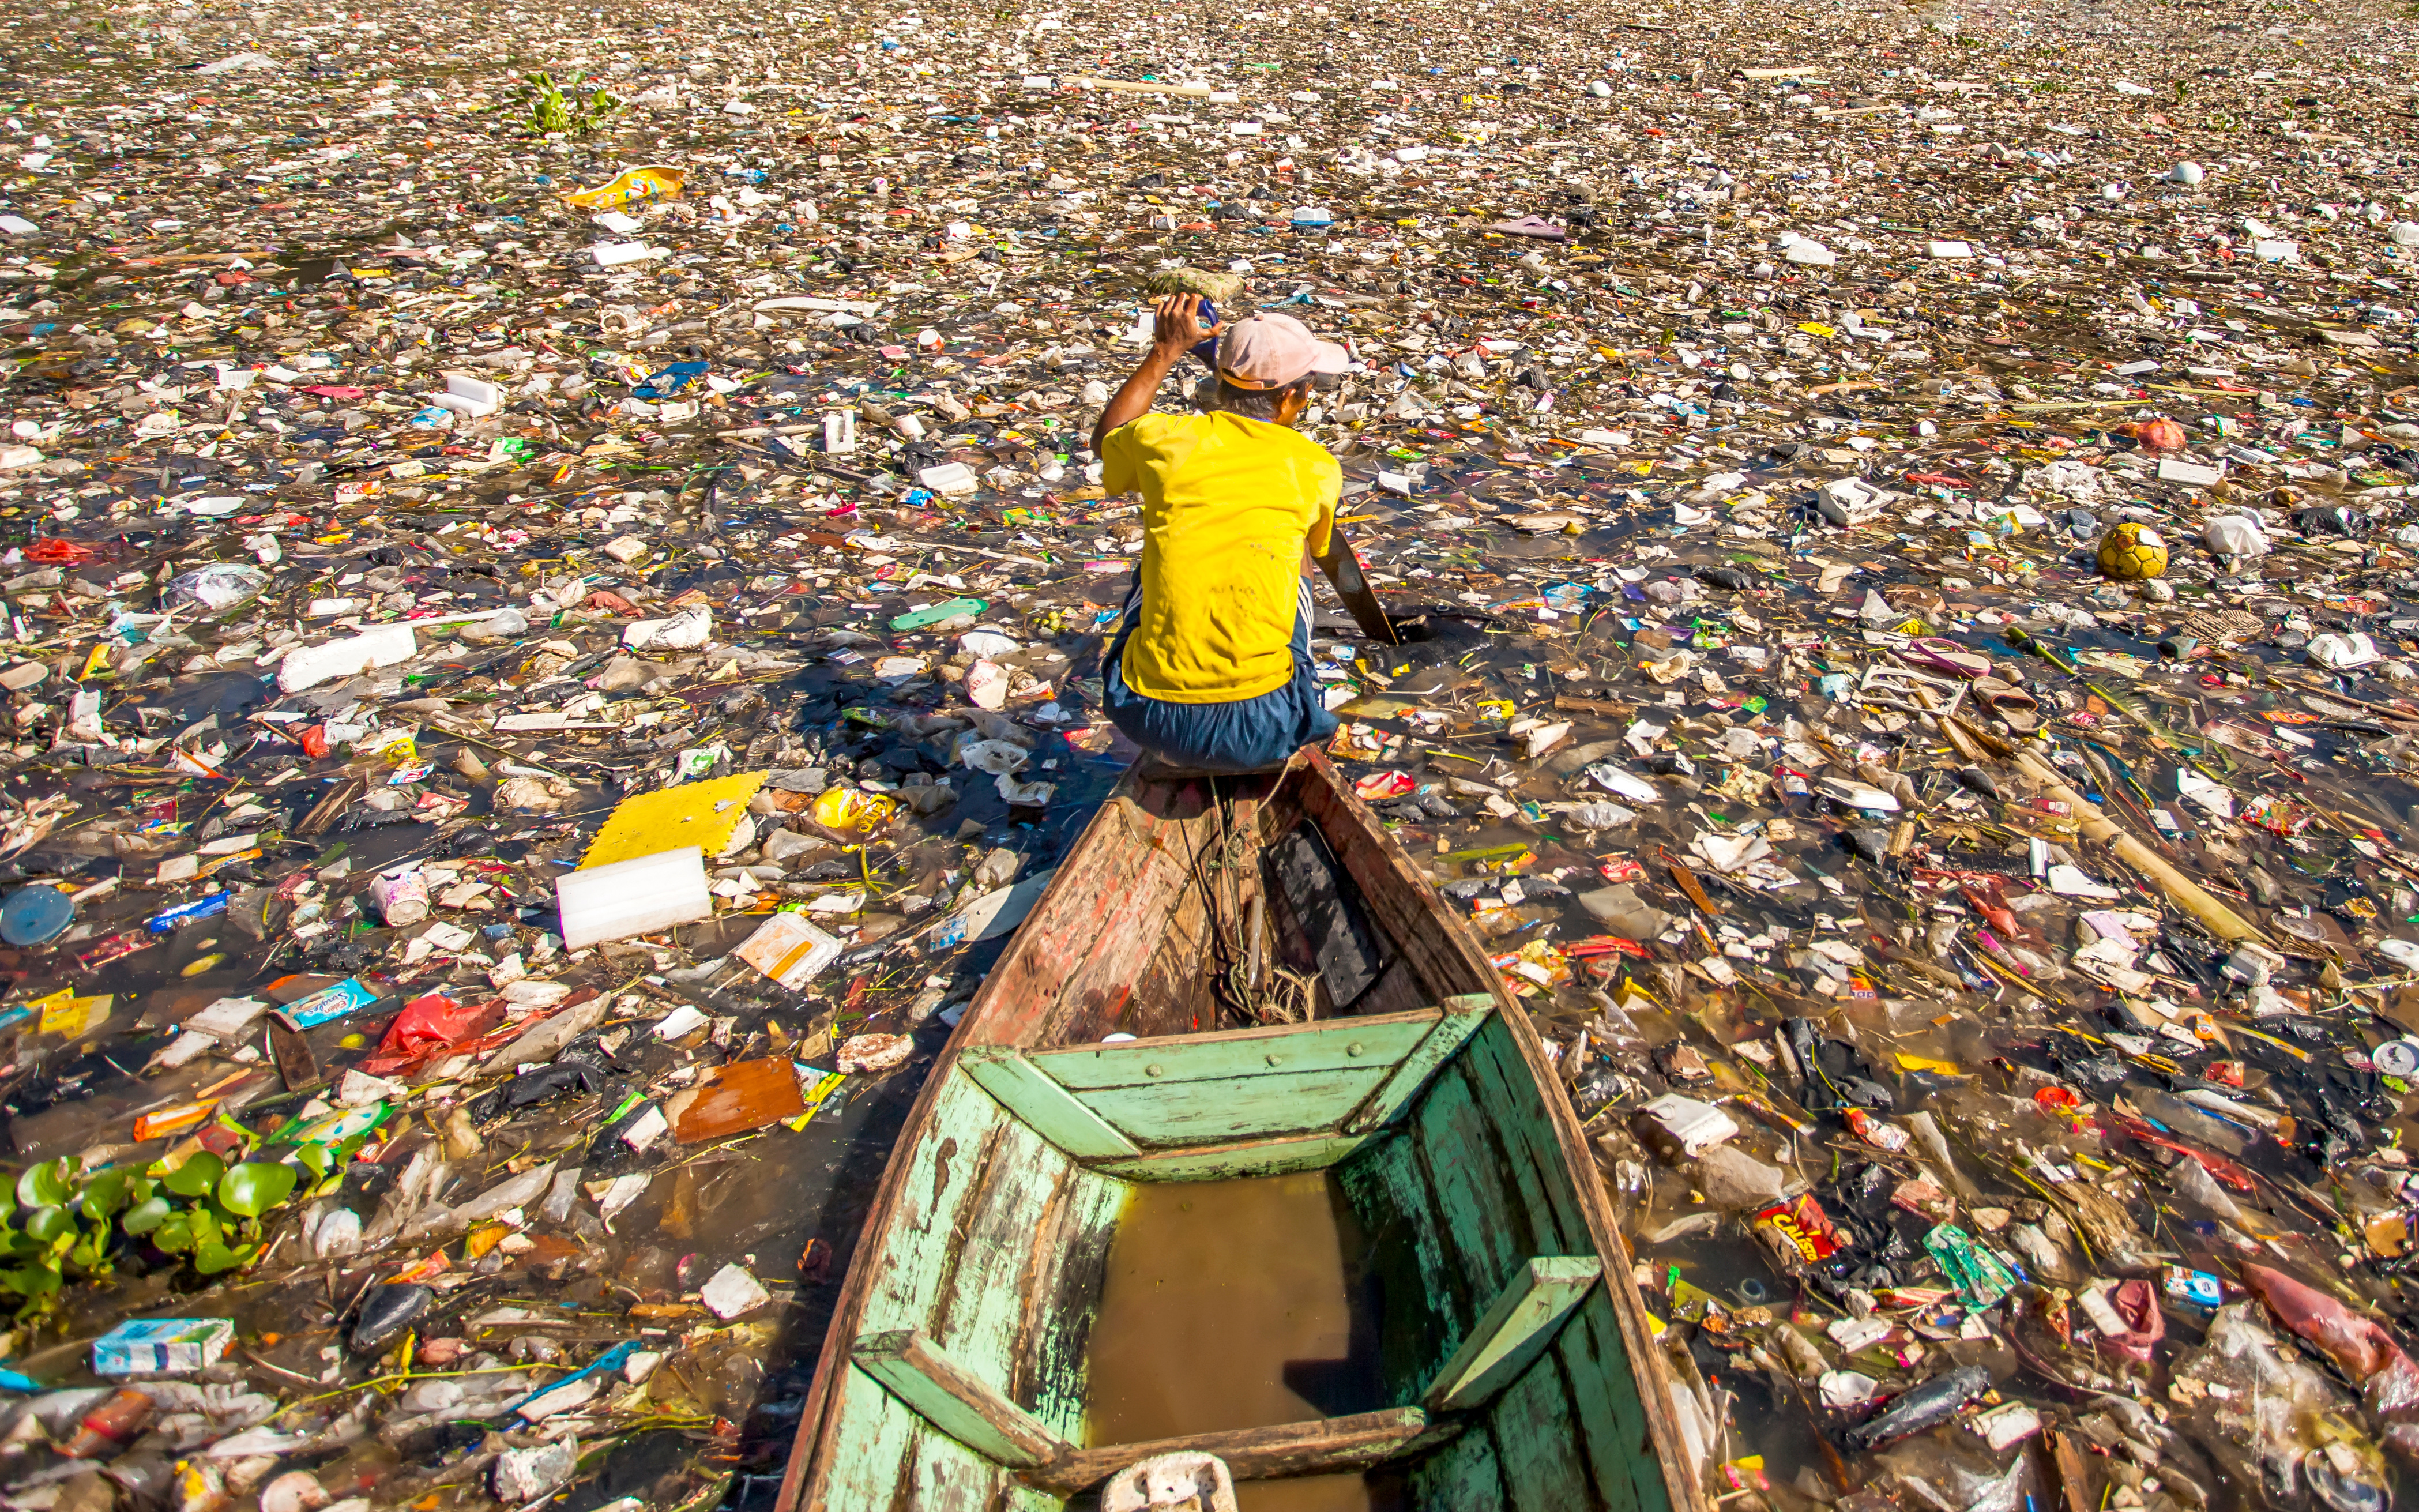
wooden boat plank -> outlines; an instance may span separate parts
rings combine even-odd
[[[1427,1035],[1401,1059],[1388,1079],[1342,1125],[1349,1133],[1378,1128],[1394,1121],[1424,1088],[1439,1068],[1457,1051],[1464,1041],[1483,1024],[1494,1002],[1491,995],[1472,994],[1447,998],[1440,1005]]]
[[[1430,1002],[1438,995],[1431,992],[1408,956],[1398,954],[1394,957],[1376,981],[1354,1006],[1353,1018],[1392,1014]]]
[[[1419,1464],[1412,1476],[1413,1494],[1409,1499],[1414,1506],[1448,1508],[1453,1512],[1510,1512],[1499,1456],[1491,1430],[1483,1423],[1472,1427]]]
[[[1555,1334],[1602,1275],[1602,1262],[1595,1257],[1534,1256],[1519,1268],[1480,1317],[1423,1395],[1422,1405],[1432,1413],[1469,1411],[1482,1404],[1531,1364],[1545,1356]]]
[[[1372,1136],[1320,1133],[1183,1149],[1101,1162],[1095,1168],[1102,1174],[1143,1182],[1216,1180],[1280,1175],[1332,1167],[1349,1156]]]
[[[1532,1224],[1535,1252],[1558,1256],[1593,1251],[1569,1170],[1564,1165],[1551,1128],[1550,1109],[1538,1106],[1541,1098],[1562,1095],[1556,1087],[1539,1088],[1529,1080],[1511,1042],[1514,1030],[1499,1016],[1483,1025],[1459,1063],[1507,1156],[1505,1163]]]
[[[851,1352],[855,1365],[933,1427],[993,1461],[1018,1467],[1037,1465],[1063,1457],[1072,1446],[920,1331],[911,1330],[861,1336]]]
[[[1383,1065],[1313,1072],[1266,1071],[1256,1075],[1097,1088],[1079,1096],[1099,1116],[1145,1148],[1234,1142],[1251,1138],[1333,1129],[1386,1077],[1388,1068]]]
[[[1568,1255],[1597,1249],[1552,1123],[1557,1087],[1531,1081],[1512,1018],[1499,1015],[1487,1021],[1453,1070],[1474,1093],[1473,1103],[1487,1120],[1494,1142],[1504,1153],[1518,1204],[1531,1225],[1534,1247]],[[1582,1437],[1559,1427],[1542,1445],[1525,1443],[1532,1411],[1502,1405],[1497,1441],[1516,1505],[1525,1500],[1521,1478],[1550,1458],[1560,1485],[1565,1456],[1570,1474],[1593,1484],[1595,1496],[1610,1505],[1634,1505],[1637,1493],[1628,1458],[1598,1470]],[[1584,1402],[1569,1365],[1575,1355],[1564,1339],[1587,1326],[1576,1319],[1556,1331],[1552,1365],[1523,1383],[1521,1396],[1539,1395],[1564,1407],[1548,1420],[1562,1426],[1572,1420],[1609,1427],[1618,1421],[1610,1398],[1626,1386],[1634,1401],[1636,1390],[1626,1365],[1616,1356],[1609,1362],[1619,1381],[1610,1382],[1602,1373],[1608,1362],[1595,1347],[1577,1352],[1592,1370]],[[1644,1443],[1642,1414],[1636,1432],[1603,1443]],[[1583,1180],[1594,1179],[1593,1165],[1581,1168]],[[1618,1277],[1627,1275],[1626,1257]]]
[[[1585,1477],[1578,1439],[1566,1415],[1566,1386],[1556,1360],[1547,1357],[1517,1379],[1496,1401],[1487,1419],[1495,1440],[1503,1482],[1513,1512],[1596,1512],[1595,1488]]]
[[[1426,983],[1440,992],[1503,992],[1499,978],[1458,920],[1444,913],[1426,881],[1395,848],[1379,841],[1382,831],[1365,807],[1338,782],[1300,784],[1305,816],[1319,825],[1360,891],[1371,918],[1414,964]],[[1325,767],[1325,758],[1313,756],[1313,763]],[[1441,918],[1450,927],[1436,927]]]
[[[1619,1356],[1629,1363],[1628,1391],[1614,1401],[1625,1412],[1632,1403],[1642,1417],[1641,1432],[1619,1442],[1637,1443],[1639,1454],[1630,1463],[1638,1512],[1705,1512],[1709,1505],[1694,1466],[1684,1458],[1684,1442],[1671,1406],[1671,1375],[1634,1287],[1610,1285],[1595,1295],[1610,1299],[1619,1332]],[[1563,1168],[1581,1178],[1578,1195],[1592,1242],[1587,1247],[1604,1257],[1609,1277],[1626,1276],[1634,1258],[1618,1227],[1601,1179],[1594,1179],[1594,1158],[1567,1098],[1550,1094],[1547,1100]],[[1514,1031],[1510,1041],[1537,1087],[1549,1094],[1557,1086],[1526,1013],[1516,1001],[1508,1001],[1503,1017]]]
[[[1143,1459],[1174,1453],[1209,1453],[1224,1460],[1237,1481],[1284,1478],[1363,1469],[1381,1462],[1434,1432],[1428,1415],[1416,1407],[1403,1407],[1333,1418],[1080,1449],[1049,1463],[1019,1472],[1027,1482],[1067,1494],[1087,1489]]]
[[[1574,1417],[1583,1430],[1583,1446],[1599,1500],[1617,1512],[1633,1512],[1642,1504],[1636,1475],[1642,1465],[1651,1474],[1656,1469],[1645,1418],[1628,1367],[1616,1352],[1620,1338],[1618,1312],[1604,1288],[1584,1297],[1577,1315],[1557,1335],[1553,1349],[1560,1362]],[[1608,1286],[1626,1284],[1626,1277],[1608,1277]]]
[[[1092,953],[1060,989],[1059,999],[1044,1022],[1040,1043],[1094,1042],[1116,1031],[1150,1037],[1215,1027],[1219,1010],[1210,972],[1204,967],[1214,952],[1206,903],[1198,888],[1190,886],[1189,847],[1214,843],[1214,822],[1198,819],[1178,836],[1159,881],[1177,878],[1152,917],[1135,918],[1124,927],[1134,932],[1132,939],[1095,941]],[[1090,920],[1078,920],[1075,929],[1097,928]]]
[[[855,1333],[875,1333],[925,1326],[930,1319],[945,1275],[957,1251],[955,1244],[939,1253],[912,1242],[921,1230],[961,1235],[966,1206],[984,1167],[986,1153],[1009,1122],[996,1103],[969,1081],[950,1077],[929,1115],[927,1137],[906,1152],[911,1162],[894,1220],[876,1235],[881,1253],[859,1260],[869,1265],[872,1280]]]
[[[1187,1081],[1254,1076],[1281,1067],[1287,1072],[1391,1068],[1419,1045],[1445,1015],[1434,1008],[1396,1015],[1273,1026],[1225,1034],[1179,1036],[1102,1045],[1080,1045],[1032,1052],[1031,1063],[1064,1087],[1078,1093],[1098,1088],[1168,1087]]]
[[[1197,938],[1198,909],[1184,903],[1187,878],[1175,855],[1154,854],[1148,872],[1117,896],[1069,900],[1082,929],[1090,930],[1098,919],[1099,933],[1075,944],[1046,988],[1038,984],[1032,1007],[1034,1033],[1020,1036],[1017,1042],[1031,1044],[1057,1038],[1070,1019],[1082,1020],[1081,1037],[1096,1041],[1107,1032],[1153,1033],[1169,1026],[1137,1015],[1172,988],[1181,993],[1207,944]],[[1189,1026],[1191,1008],[1170,1006],[1171,1014]]]
[[[1508,1187],[1493,1132],[1456,1062],[1439,1077],[1422,1100],[1411,1119],[1437,1197],[1449,1255],[1456,1256],[1476,1299],[1483,1304],[1506,1282],[1524,1257],[1539,1250],[1530,1220]],[[1450,1345],[1458,1348],[1458,1334]]]
[[[884,1386],[854,1365],[844,1349],[829,1374],[839,1381],[838,1395],[844,1395],[847,1410],[840,1413],[827,1460],[821,1468],[822,1493],[811,1505],[849,1511],[890,1507],[909,1476],[915,1458],[915,1440],[927,1430],[916,1414],[890,1410]]]
[[[911,1512],[915,1509],[985,1505],[999,1487],[1009,1482],[1009,1472],[910,1412],[903,1414],[918,1427],[906,1476],[907,1491],[894,1504],[899,1512]],[[832,1512],[851,1512],[837,1505]]]
[[[1079,1160],[1135,1155],[1140,1148],[1070,1092],[1059,1080],[1036,1067],[1023,1052],[1006,1046],[973,1046],[958,1059],[968,1075],[1020,1119],[1035,1128],[1064,1152]]]
[[[857,1331],[879,1313],[874,1292],[894,1279],[886,1259],[887,1235],[930,1219],[929,1202],[916,1192],[915,1149],[935,1138],[936,1111],[953,1088],[974,1089],[949,1073],[960,1050],[974,1043],[1034,1043],[1056,1002],[1058,986],[1097,952],[1070,957],[1065,943],[1148,940],[1152,911],[1169,889],[1183,887],[1186,873],[1151,832],[1175,822],[1149,814],[1122,795],[1102,807],[1001,963],[987,980],[932,1068],[902,1124],[896,1153],[862,1226],[864,1237],[834,1310],[776,1503],[781,1512],[824,1512],[842,1475],[860,1476],[866,1464],[898,1464],[907,1448],[859,1434],[861,1413],[882,1421],[898,1415],[848,1399],[849,1382],[858,1375],[846,1362],[846,1349]],[[1095,1295],[1105,1257],[1105,1239],[1087,1241],[1069,1255],[1058,1277],[1071,1294]],[[1080,1393],[1080,1359],[1038,1372],[1036,1390],[1046,1394],[1065,1381]],[[839,1498],[847,1508],[889,1505],[890,1487]],[[1088,1291],[1079,1278],[1088,1267],[1093,1276]],[[1042,1349],[1060,1349],[1055,1334]]]
[[[1608,1356],[1595,1335],[1592,1314],[1600,1308],[1611,1330],[1605,1342],[1618,1341],[1618,1323],[1602,1293],[1591,1293],[1577,1317],[1557,1332],[1553,1348],[1570,1418],[1587,1427],[1589,1433],[1569,1436],[1586,1475],[1608,1506],[1631,1506],[1637,1498],[1631,1457],[1609,1454],[1606,1445],[1644,1442],[1644,1420],[1641,1412],[1626,1414],[1635,1424],[1625,1435],[1613,1399],[1626,1392],[1634,1404],[1637,1388],[1626,1364],[1616,1355]],[[1495,1119],[1500,1134],[1518,1154],[1513,1163],[1528,1204],[1544,1228],[1548,1213],[1561,1253],[1595,1250],[1580,1193],[1572,1183],[1573,1173],[1563,1164],[1549,1112],[1542,1118],[1507,1117]],[[1498,1017],[1475,1039],[1463,1063],[1473,1081],[1492,1092],[1500,1108],[1522,1109],[1532,1101],[1519,1084],[1526,1078],[1510,1021]],[[1507,1456],[1515,1452],[1518,1429],[1502,1440]],[[1595,1180],[1592,1165],[1579,1175],[1581,1181]],[[1550,1085],[1547,1096],[1560,1095]]]
[[[1187,891],[1175,903],[1162,943],[1129,985],[1112,970],[1088,971],[1067,992],[1052,1023],[1052,1038],[1061,1041],[1097,1041],[1113,1032],[1126,1032],[1148,1037],[1216,1028],[1222,1011],[1211,970],[1204,965],[1218,959],[1206,907],[1197,891]]]
[[[1069,1160],[1033,1131],[1009,1119],[989,1149],[978,1189],[963,1209],[947,1272],[937,1291],[931,1319],[920,1330],[938,1347],[996,1392],[1013,1380],[1025,1311],[1018,1284],[1026,1279],[1028,1246]]]
[[[1085,1430],[1089,1326],[1104,1279],[1116,1222],[1130,1195],[1125,1182],[1073,1166],[1058,1180],[1056,1198],[1033,1234],[1022,1295],[1024,1312],[1020,1331],[1027,1346],[1019,1353],[1011,1379],[1010,1396],[1071,1442],[1080,1442]]]
[[[1298,792],[1299,784],[1279,783],[1259,798],[1255,810],[1258,840],[1263,849],[1272,841],[1303,821],[1303,810]]]
[[[1467,1277],[1456,1268],[1419,1144],[1408,1130],[1399,1126],[1336,1167],[1336,1179],[1372,1238],[1371,1256],[1384,1312],[1390,1316],[1416,1316],[1425,1311],[1436,1319],[1436,1327],[1385,1331],[1379,1341],[1379,1376],[1391,1398],[1412,1401],[1433,1378],[1475,1317],[1482,1299],[1472,1300]]]
[[[1181,822],[1152,816],[1121,790],[1097,811],[962,1022],[963,1043],[1036,1044],[1071,980],[1106,971],[1120,982],[1132,982],[1161,943],[1170,903],[1188,882],[1182,841],[1167,844],[1160,831],[1181,828]]]

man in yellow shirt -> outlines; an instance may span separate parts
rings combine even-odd
[[[1333,455],[1289,428],[1308,406],[1313,374],[1346,372],[1348,354],[1287,316],[1263,314],[1217,328],[1215,409],[1207,413],[1150,414],[1151,398],[1179,358],[1210,333],[1199,325],[1199,296],[1173,295],[1159,302],[1152,348],[1105,409],[1092,437],[1108,494],[1140,493],[1145,536],[1137,581],[1103,661],[1106,713],[1130,738],[1174,767],[1244,772],[1276,764],[1303,744],[1324,739],[1338,723],[1324,706],[1309,654],[1312,558],[1327,556],[1342,479]]]

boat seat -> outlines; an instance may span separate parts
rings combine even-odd
[[[1157,1463],[1209,1458],[1232,1478],[1263,1479],[1359,1470],[1432,1446],[1460,1429],[1456,1423],[1434,1424],[1426,1410],[1406,1407],[1264,1427],[1224,1430],[1156,1441],[1089,1448],[1073,1445],[948,1354],[919,1330],[860,1335],[850,1353],[855,1365],[932,1427],[995,1462],[1014,1469],[1029,1485],[1071,1495]]]
[[[1142,779],[1162,782],[1271,776],[1282,773],[1292,762],[1291,755],[1283,761],[1244,770],[1213,770],[1183,766],[1169,763],[1148,751],[1136,764],[1135,775]]]
[[[1145,1443],[1071,1449],[1044,1463],[1017,1471],[1025,1484],[1057,1495],[1076,1495],[1148,1464],[1173,1459],[1214,1458],[1235,1480],[1252,1481],[1359,1471],[1409,1455],[1424,1453],[1461,1431],[1461,1420],[1437,1422],[1419,1407],[1402,1407],[1332,1418],[1259,1427],[1222,1430]]]

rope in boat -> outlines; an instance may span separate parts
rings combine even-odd
[[[1264,963],[1262,909],[1256,906],[1246,920],[1240,894],[1249,839],[1230,824],[1231,795],[1222,794],[1215,775],[1207,778],[1219,831],[1210,846],[1188,843],[1188,861],[1194,882],[1201,888],[1216,963],[1210,977],[1225,1003],[1249,1024],[1296,1023],[1311,1017],[1316,980],[1264,960],[1271,983],[1282,983],[1282,990],[1263,993],[1256,981],[1256,969]]]

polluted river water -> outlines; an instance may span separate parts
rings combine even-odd
[[[875,1190],[928,1067],[1135,752],[1102,716],[1101,661],[1143,533],[1085,445],[1157,289],[1218,279],[1221,310],[1285,309],[1354,355],[1302,424],[1343,465],[1341,514],[1405,643],[1372,643],[1322,591],[1312,657],[1342,728],[1323,753],[1521,996],[1629,1250],[1601,1279],[1641,1299],[1698,1501],[1754,1512],[2380,1511],[2407,1492],[2419,1428],[2410,1287],[2419,1040],[2419,426],[2411,23],[2396,6],[1757,4],[1016,10],[359,7],[133,3],[13,11],[0,211],[8,434],[1,447],[0,1087],[13,1205],[0,1246],[0,1505],[29,1512],[775,1509]],[[1400,1258],[1314,1178],[1143,1189],[1120,1230],[1088,1355],[1092,1443],[1398,1405],[1371,1394],[1369,1275]],[[1249,1508],[1415,1505],[1415,1478],[1388,1473],[1243,1484]],[[610,866],[655,862],[656,882],[582,904]],[[1206,387],[1188,363],[1157,397],[1177,409]]]

